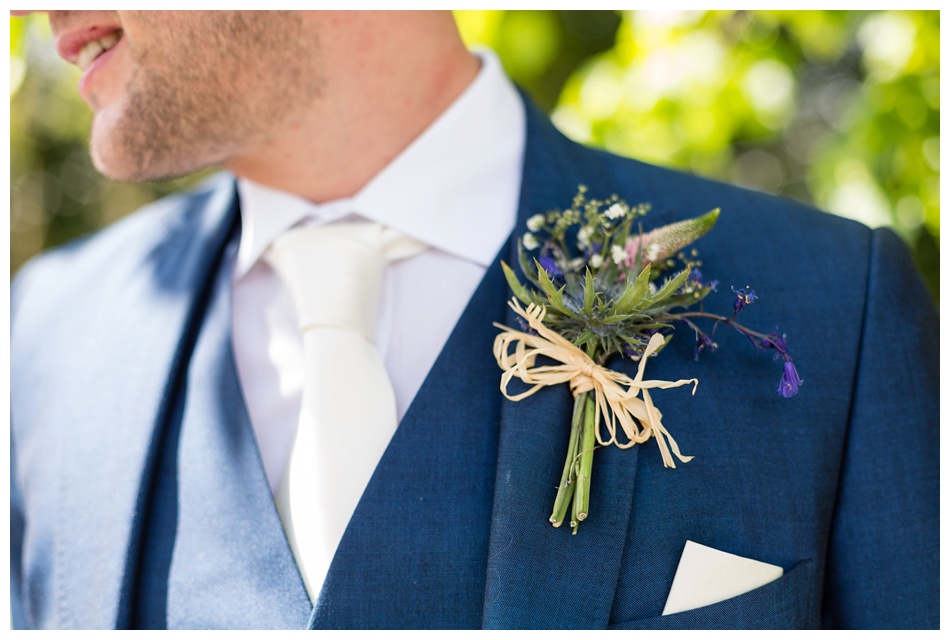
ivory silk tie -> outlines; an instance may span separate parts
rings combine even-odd
[[[276,491],[275,501],[311,600],[315,601],[344,530],[398,423],[393,387],[374,342],[380,291],[386,265],[421,252],[427,246],[374,222],[344,222],[291,230],[278,238],[264,256],[292,295],[303,340],[306,372],[300,420],[287,467]]]

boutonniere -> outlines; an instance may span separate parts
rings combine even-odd
[[[801,381],[782,334],[762,334],[736,322],[737,315],[758,298],[750,287],[735,289],[731,315],[725,316],[704,311],[703,301],[719,284],[703,277],[697,252],[683,250],[714,227],[720,210],[645,232],[639,220],[651,209],[647,204],[632,206],[615,196],[603,201],[588,198],[582,185],[569,208],[535,215],[527,220],[528,232],[518,240],[518,256],[524,283],[505,262],[501,265],[514,296],[509,303],[522,326],[519,330],[495,323],[502,331],[495,339],[493,353],[502,371],[501,391],[509,400],[520,401],[546,386],[566,384],[575,398],[566,457],[550,520],[556,528],[567,520],[575,533],[589,513],[591,477],[595,450],[599,445],[629,448],[653,438],[659,447],[665,467],[675,468],[674,457],[684,463],[693,458],[681,453],[650,393],[691,384],[695,394],[698,379],[651,380],[646,377],[647,360],[659,354],[679,327],[691,330],[695,339],[695,358],[718,347],[713,335],[720,324],[744,334],[758,350],[773,350],[784,369],[777,390],[785,398],[797,395]],[[612,355],[639,362],[633,378],[606,366]],[[514,377],[529,385],[526,391],[512,395],[507,388]],[[700,327],[711,323],[708,333]]]

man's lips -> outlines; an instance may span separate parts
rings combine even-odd
[[[94,60],[117,45],[122,36],[122,31],[115,31],[99,39],[88,42],[79,53],[75,64],[84,71],[90,67]]]
[[[96,105],[93,99],[94,85],[106,66],[117,51],[124,47],[124,42],[121,38],[114,46],[98,55],[83,72],[79,82],[78,90],[81,97],[91,106],[95,109]],[[99,80],[100,88],[104,85]]]
[[[88,43],[102,38],[110,34],[122,30],[119,24],[102,24],[72,29],[56,37],[56,49],[61,57],[71,63],[75,64],[81,51]]]

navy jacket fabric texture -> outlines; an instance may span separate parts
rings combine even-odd
[[[899,238],[789,201],[609,155],[567,141],[529,104],[527,145],[517,229],[485,276],[382,458],[340,544],[317,602],[311,605],[293,560],[261,466],[231,352],[229,279],[240,216],[232,177],[222,176],[194,192],[163,199],[98,234],[32,260],[13,282],[11,352],[11,580],[14,626],[42,628],[776,628],[938,628],[939,533],[938,336],[936,312]],[[685,387],[652,394],[667,427],[693,461],[665,470],[654,442],[623,451],[610,447],[596,451],[591,514],[576,536],[547,522],[570,428],[571,397],[567,388],[548,388],[517,404],[503,399],[491,350],[496,322],[516,326],[499,260],[514,263],[515,242],[530,215],[567,206],[580,183],[596,198],[617,194],[632,203],[653,203],[646,224],[654,227],[721,207],[717,228],[696,243],[706,275],[721,282],[706,308],[727,314],[732,306],[730,287],[753,286],[760,299],[742,313],[752,327],[786,332],[804,384],[797,399],[779,398],[780,365],[722,326],[716,334],[719,350],[694,362],[692,334],[684,328],[646,370],[651,379],[699,378],[695,396]],[[686,539],[785,568],[782,579],[738,597],[671,616],[660,616]]]

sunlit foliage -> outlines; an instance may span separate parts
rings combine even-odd
[[[623,12],[610,19],[591,20],[593,12],[471,12],[459,12],[459,24],[468,43],[488,45],[499,52],[510,74],[551,111],[555,123],[571,138],[621,154],[801,200],[872,226],[890,225],[908,242],[936,298],[938,283],[939,207],[939,16],[935,11],[681,11]],[[573,66],[556,96],[552,96],[548,76],[562,77],[562,57],[569,57]],[[588,38],[578,38],[575,20],[587,22]],[[585,56],[576,52],[586,44]]]

